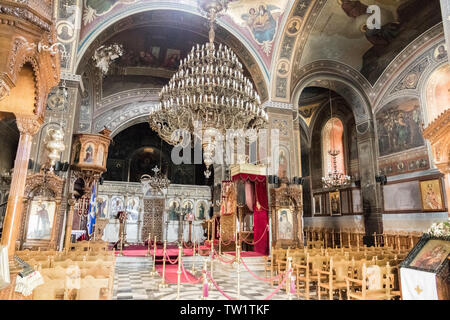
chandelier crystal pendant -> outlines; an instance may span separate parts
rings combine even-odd
[[[210,23],[209,43],[194,46],[186,58],[181,60],[179,68],[167,85],[163,87],[160,93],[160,104],[151,109],[149,122],[152,129],[158,133],[163,140],[172,145],[180,143],[179,135],[173,135],[178,130],[185,130],[192,135],[197,134],[207,140],[202,142],[204,162],[206,167],[205,175],[208,179],[211,173],[210,168],[213,162],[215,146],[214,134],[219,133],[225,138],[227,130],[259,129],[265,126],[268,120],[268,116],[261,106],[261,100],[252,83],[243,73],[243,66],[233,51],[225,45],[214,45],[214,22],[218,15],[227,8],[228,1],[222,0],[199,0],[200,11],[206,15]],[[201,123],[201,128],[196,128],[196,123]]]
[[[330,118],[332,127],[330,133],[332,145],[328,153],[332,158],[333,171],[329,172],[327,176],[322,177],[322,182],[323,188],[328,189],[336,189],[344,187],[351,185],[352,180],[350,176],[348,176],[341,172],[337,168],[337,158],[341,151],[335,148],[334,142],[334,138],[333,134],[334,128],[333,114],[331,94],[331,90],[329,91],[330,101]]]

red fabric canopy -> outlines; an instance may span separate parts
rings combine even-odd
[[[255,187],[254,192],[256,201],[253,201],[254,205],[253,209],[254,215],[254,241],[257,242],[254,246],[254,251],[265,255],[269,255],[268,230],[267,226],[268,222],[268,198],[266,180],[266,176],[247,174],[241,173],[233,176],[232,180],[235,181],[241,180],[242,181],[250,181],[254,183]]]

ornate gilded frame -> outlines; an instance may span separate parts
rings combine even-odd
[[[290,186],[283,184],[280,188],[272,189],[270,190],[271,206],[270,218],[272,222],[272,246],[276,248],[298,247],[302,247],[304,243],[303,234],[303,223],[302,218],[303,214],[302,195],[302,190],[300,186],[294,185]],[[293,233],[293,238],[289,240],[283,239],[278,239],[278,232],[279,228],[278,217],[278,213],[280,209],[290,209],[292,213]]]
[[[61,205],[63,196],[63,191],[65,180],[53,174],[36,173],[28,176],[26,181],[24,202],[22,218],[18,240],[18,246],[22,249],[31,249],[35,248],[48,249],[57,249],[58,240],[61,233],[62,223],[64,214],[61,209]],[[31,202],[38,199],[48,201],[54,201],[56,205],[50,240],[43,240],[27,239],[27,235],[31,206]]]

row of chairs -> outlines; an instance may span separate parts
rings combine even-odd
[[[71,248],[61,252],[55,251],[35,251],[25,250],[16,252],[17,255],[35,269],[41,273],[44,283],[33,290],[33,300],[71,300],[75,299],[84,300],[107,300],[112,298],[115,266],[115,251],[107,251],[107,244],[103,241],[89,242],[85,242],[75,243]]]
[[[338,247],[345,247],[350,248],[363,246],[363,238],[365,235],[364,231],[360,229],[350,229],[346,228],[342,229],[317,228],[311,227],[305,227],[304,230],[306,242],[307,245],[312,248],[329,247],[333,248]],[[403,231],[386,231],[382,234],[377,234],[375,233],[372,235],[375,247],[390,247],[399,250],[403,249],[410,250],[418,243],[423,234],[422,232],[414,231],[409,232]]]
[[[407,252],[394,251],[390,248],[383,248],[371,247],[360,250],[347,248],[333,249],[311,249],[307,248],[297,249],[273,249],[265,271],[270,270],[271,278],[285,271],[289,260],[291,260],[291,266],[294,271],[297,295],[306,299],[311,299],[311,288],[316,286],[316,297],[321,300],[323,292],[329,299],[333,299],[337,291],[339,299],[343,298],[343,292],[347,293],[347,298],[362,299],[371,299],[382,298],[389,299],[399,296],[398,265],[406,256]],[[374,286],[374,279],[368,280],[368,276],[373,276],[377,279],[383,279],[384,283],[377,280]],[[383,284],[384,295],[380,294],[380,283]]]

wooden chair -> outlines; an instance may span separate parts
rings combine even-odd
[[[317,282],[320,276],[317,274],[317,270],[323,269],[324,262],[328,260],[328,258],[322,255],[311,256],[308,252],[304,263],[299,264],[295,263],[293,265],[293,269],[296,274],[296,281],[297,295],[298,297],[302,296],[307,300],[309,300],[311,296],[310,293],[310,289],[311,285]]]
[[[272,252],[271,266],[270,271],[270,277],[273,278],[276,272],[277,270],[278,272],[278,263],[281,261],[286,261],[286,258],[287,250],[283,249],[274,249]],[[273,286],[275,282],[273,279],[271,282],[272,286]]]
[[[348,299],[365,300],[389,300],[393,297],[390,291],[391,289],[391,270],[389,264],[384,267],[374,265],[367,267],[365,262],[362,267],[362,279],[355,279],[348,277],[345,278],[347,287],[347,295]]]
[[[90,275],[85,278],[81,279],[81,283],[80,288],[78,291],[76,299],[79,300],[100,300],[101,296],[101,290],[105,288],[109,288],[108,279],[96,279]]]
[[[317,271],[318,275],[319,274],[317,287],[318,299],[321,300],[322,293],[322,289],[324,289],[325,293],[328,293],[329,300],[333,300],[334,291],[338,291],[339,300],[342,300],[342,291],[346,289],[347,287],[345,278],[349,276],[349,270],[351,266],[351,261],[345,260],[335,261],[332,256],[330,259],[328,271],[322,270]]]
[[[56,300],[56,295],[57,289],[61,289],[61,281],[59,280],[51,280],[50,278],[44,277],[44,284],[41,285],[37,287],[33,290],[33,300]]]

